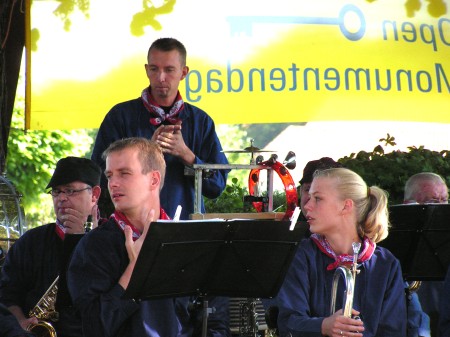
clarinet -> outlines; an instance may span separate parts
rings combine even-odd
[[[85,221],[84,228],[86,233],[90,231],[91,229],[92,231],[93,224],[92,219],[92,215],[89,215],[87,218],[86,223]]]

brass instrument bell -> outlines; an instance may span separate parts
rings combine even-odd
[[[55,306],[58,287],[59,275],[38,302],[33,309],[30,310],[29,315],[31,317],[35,317],[39,320],[37,324],[32,324],[26,328],[27,330],[33,333],[38,337],[57,337],[56,331],[49,321],[57,322],[59,318],[59,313],[55,310]]]
[[[357,269],[357,263],[358,255],[361,245],[361,243],[352,242],[353,256],[353,261],[351,269],[345,266],[341,266],[337,268],[333,276],[332,291],[330,310],[331,316],[336,310],[335,306],[336,304],[336,299],[338,284],[341,275],[343,276],[345,283],[346,290],[345,290],[343,302],[343,315],[347,317],[352,317],[353,301],[354,295],[354,291],[356,276],[360,272]]]

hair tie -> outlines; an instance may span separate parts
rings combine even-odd
[[[367,197],[370,198],[370,186],[367,186]]]

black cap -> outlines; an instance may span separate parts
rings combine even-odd
[[[321,159],[308,162],[303,171],[303,176],[301,180],[298,182],[301,184],[307,183],[311,183],[313,179],[313,175],[316,170],[322,170],[332,168],[343,167],[343,165],[335,161],[332,158],[326,157],[321,158]]]
[[[72,157],[69,156],[58,161],[52,177],[46,188],[52,188],[56,186],[63,185],[76,181],[84,182],[92,187],[100,184],[101,168],[96,163],[91,160],[86,158]]]

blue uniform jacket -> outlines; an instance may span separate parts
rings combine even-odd
[[[104,150],[115,140],[131,137],[142,137],[150,139],[158,127],[153,125],[149,122],[150,114],[143,105],[142,100],[140,98],[117,104],[111,109],[104,119],[98,131],[91,159],[105,169],[105,164],[101,157]],[[214,121],[202,110],[185,102],[184,108],[178,116],[182,121],[182,135],[185,143],[195,155],[195,164],[228,164],[227,158],[222,151],[222,147],[215,131]],[[189,214],[194,213],[195,189],[193,176],[185,176],[184,171],[185,167],[179,159],[171,155],[165,154],[166,166],[166,177],[160,197],[162,206],[170,217],[174,216],[177,206],[182,205],[181,219],[189,220]],[[213,175],[202,182],[202,195],[211,199],[217,198],[222,192],[226,186],[227,175],[230,170],[216,170]],[[102,175],[102,188],[106,188],[106,178]],[[200,209],[204,214],[203,200]]]
[[[82,313],[83,337],[167,337],[186,337],[200,334],[198,330],[198,313],[190,310],[190,299],[186,297],[136,301],[125,296],[125,290],[117,283],[129,262],[125,244],[125,237],[123,232],[112,219],[106,223],[88,233],[79,243],[73,255],[68,272],[68,287],[75,307]],[[215,307],[216,311],[208,316],[208,337],[226,337],[230,335],[229,328],[228,298],[216,297],[208,304]]]
[[[439,327],[439,336],[444,337],[450,337],[450,267],[449,265],[447,272],[440,300],[440,306]]]
[[[334,261],[319,250],[311,239],[305,239],[301,243],[296,254],[277,297],[279,308],[278,326],[282,337],[287,336],[289,332],[294,336],[321,336],[321,326],[324,318],[330,316],[330,305],[332,281],[335,270],[326,271],[327,266]],[[360,312],[365,329],[363,337],[406,337],[406,303],[402,275],[399,262],[389,251],[381,247],[377,247],[372,257],[359,266],[360,272],[356,277],[355,294],[353,308]],[[340,280],[336,298],[336,310],[342,307],[342,300],[344,292],[344,284]]]

